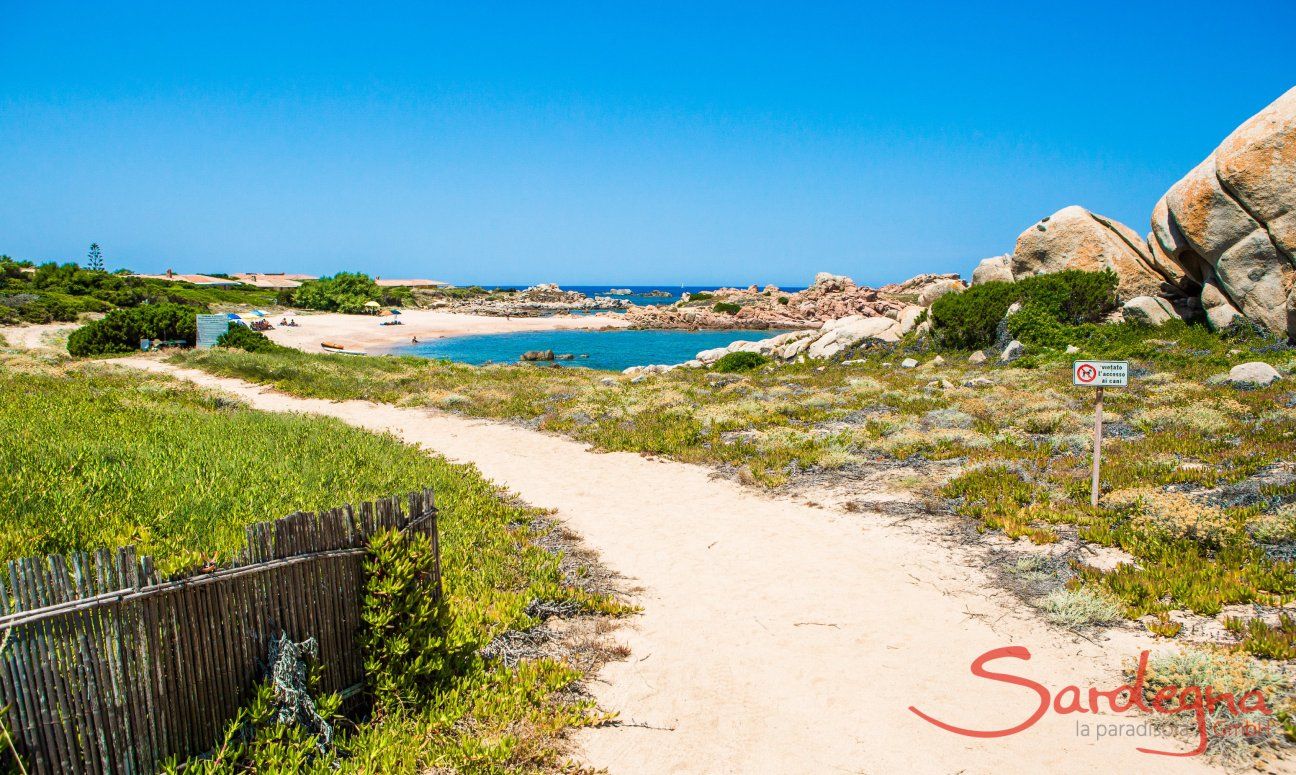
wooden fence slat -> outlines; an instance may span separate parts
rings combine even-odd
[[[441,595],[441,569],[433,492],[425,490],[317,512],[296,512],[281,519],[251,524],[244,531],[244,546],[226,567],[176,579],[160,579],[151,559],[131,547],[11,561],[0,567],[0,630],[7,646],[0,653],[0,701],[17,751],[32,773],[145,773],[155,771],[165,757],[198,755],[213,745],[266,671],[267,646],[285,632],[296,642],[314,637],[318,642],[323,691],[352,691],[364,680],[363,657],[356,640],[362,624],[365,547],[375,533],[392,528],[429,534],[436,550],[434,595]]]

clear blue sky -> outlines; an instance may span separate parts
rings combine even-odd
[[[0,252],[37,261],[81,259],[90,241],[102,242],[110,266],[187,271],[338,271],[487,282],[805,284],[820,269],[879,283],[926,271],[970,271],[980,258],[1011,250],[1016,234],[1059,207],[1079,203],[1144,231],[1154,201],[1243,120],[1296,83],[1295,2],[894,3],[888,10],[863,3],[409,3],[77,3],[0,1]]]

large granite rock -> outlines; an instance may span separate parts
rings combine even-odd
[[[1296,88],[1291,89],[1229,135],[1209,157],[1172,186],[1154,210],[1150,243],[1202,286],[1201,302],[1212,325],[1224,325],[1240,314],[1276,333],[1296,337],[1296,214]]]
[[[1153,326],[1158,326],[1180,317],[1172,304],[1164,298],[1147,296],[1140,296],[1129,300],[1122,306],[1123,318],[1129,321],[1138,321]]]
[[[1170,279],[1156,270],[1145,240],[1123,224],[1093,213],[1079,206],[1069,206],[1043,219],[1022,233],[1018,238],[1012,260],[1011,273],[1016,278],[1073,269],[1088,271],[1112,270],[1119,278],[1118,295],[1126,299],[1141,295],[1155,295],[1161,293]]]
[[[1012,255],[1003,255],[983,259],[973,271],[971,285],[977,285],[992,281],[1013,282],[1014,278],[1012,270]]]

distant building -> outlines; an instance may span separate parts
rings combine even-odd
[[[375,278],[376,284],[380,287],[410,287],[414,288],[435,287],[445,287],[451,284],[443,281],[427,279],[393,279]]]
[[[199,274],[186,274],[176,273],[168,269],[165,274],[133,274],[129,276],[158,280],[178,282],[185,282],[200,286],[229,287],[239,285],[242,281],[237,279],[216,277]]]
[[[260,288],[271,289],[286,289],[297,288],[305,281],[319,279],[315,276],[300,274],[274,273],[241,273],[233,276],[243,282]]]

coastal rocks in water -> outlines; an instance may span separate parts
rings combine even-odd
[[[973,271],[971,284],[976,285],[993,281],[1014,282],[1010,254],[983,259]]]
[[[551,361],[555,360],[555,353],[551,350],[534,350],[524,352],[521,356],[521,360],[530,362],[545,361]]]
[[[557,312],[626,309],[633,305],[627,300],[601,296],[592,298],[581,292],[564,290],[555,284],[540,284],[523,290],[509,289],[488,290],[480,287],[460,288],[415,288],[411,294],[410,306],[428,309],[445,309],[453,312],[494,316],[510,316],[521,317],[545,315]]]
[[[1157,326],[1174,319],[1178,319],[1179,315],[1172,304],[1164,298],[1148,296],[1138,296],[1126,302],[1121,309],[1124,320],[1141,322],[1148,325]]]
[[[570,353],[566,353],[562,354],[554,354],[554,360],[558,360],[565,361],[574,360],[576,356]]]
[[[1221,380],[1236,385],[1251,387],[1261,387],[1266,386],[1282,378],[1280,373],[1272,366],[1263,362],[1248,362],[1233,367]]]
[[[1155,271],[1145,240],[1123,224],[1093,213],[1079,206],[1069,206],[1045,218],[1018,236],[1010,270],[1015,278],[1057,272],[1070,269],[1089,271],[1111,270],[1118,276],[1118,294],[1123,298],[1158,294],[1169,279]]]
[[[1013,340],[1004,348],[999,357],[999,361],[1005,363],[1014,361],[1020,358],[1024,353],[1024,347],[1021,342],[1017,340]]]
[[[1212,325],[1219,327],[1239,313],[1275,333],[1296,338],[1296,298],[1292,291],[1296,278],[1296,87],[1242,124],[1219,145],[1210,156],[1171,187],[1154,211],[1152,239],[1163,253],[1202,286],[1202,304]]]
[[[622,296],[626,296],[631,295],[632,291],[628,288],[613,288],[608,290],[608,295],[613,296],[621,295]]]
[[[850,278],[821,272],[812,286],[796,293],[783,293],[776,286],[737,288],[722,288],[702,294],[693,294],[672,305],[633,305],[627,310],[626,317],[633,327],[674,329],[795,328],[852,316],[876,317],[899,314],[916,300],[919,289],[914,290],[908,299],[887,293],[885,289],[875,289],[856,285]]]

